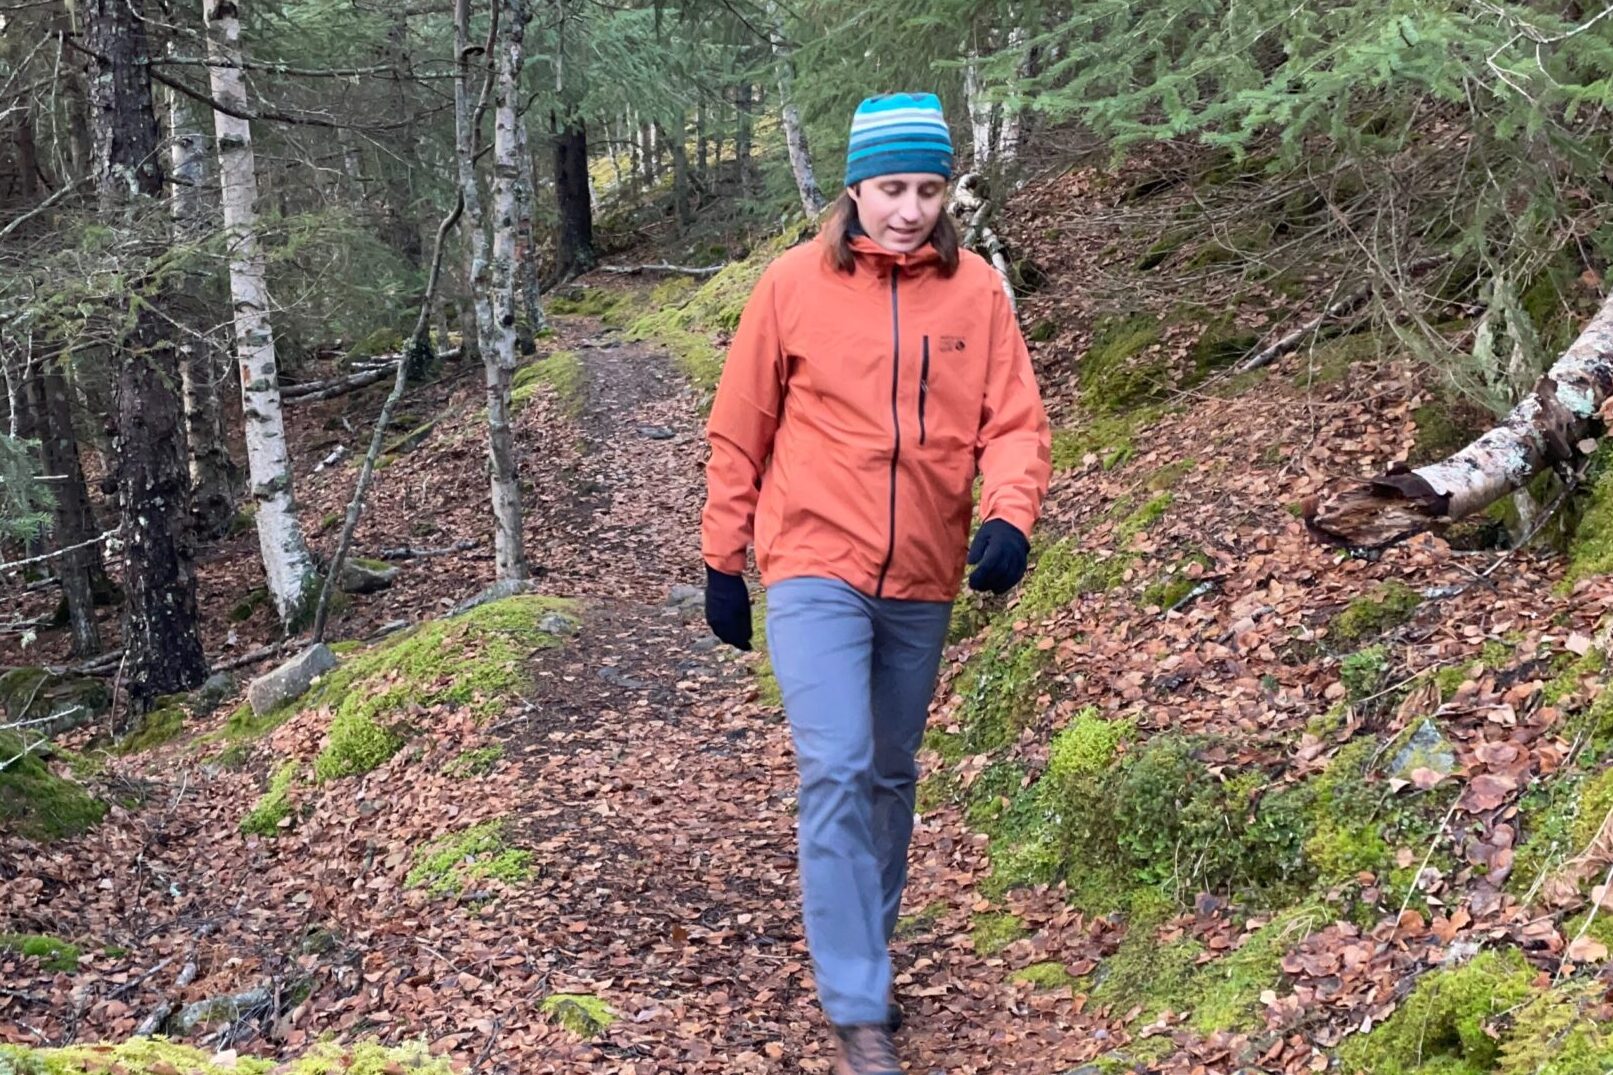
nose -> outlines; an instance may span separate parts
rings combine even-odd
[[[899,203],[899,212],[904,222],[911,223],[916,223],[923,217],[920,208],[920,200],[916,191],[911,191],[903,195]]]

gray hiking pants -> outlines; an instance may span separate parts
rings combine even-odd
[[[835,579],[797,578],[779,581],[767,590],[767,640],[793,736],[799,774],[798,845],[806,934],[821,1003],[830,1021],[837,1026],[884,1022],[892,972],[888,949],[907,876],[907,854],[913,826],[917,770],[915,755],[923,734],[950,618],[951,603],[874,599]]]

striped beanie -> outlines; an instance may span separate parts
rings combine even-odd
[[[953,164],[952,144],[938,97],[930,93],[896,93],[867,98],[856,108],[851,129],[845,184],[849,186],[867,178],[896,173],[928,173],[951,179]]]

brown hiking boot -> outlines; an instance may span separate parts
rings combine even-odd
[[[834,1075],[902,1075],[888,1027],[879,1023],[835,1028],[838,1044]]]

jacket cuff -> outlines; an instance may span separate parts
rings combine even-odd
[[[708,569],[724,574],[736,576],[742,576],[746,566],[746,554],[742,551],[727,557],[715,557],[708,555],[703,558]]]

